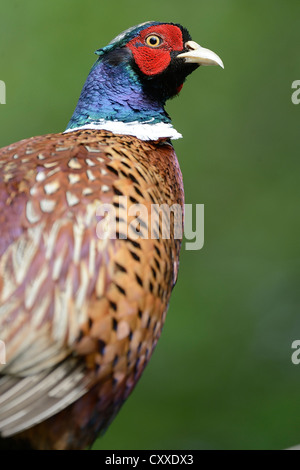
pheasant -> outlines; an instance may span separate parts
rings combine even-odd
[[[170,225],[169,237],[163,236],[164,226],[161,215],[150,233],[150,209],[185,205],[181,171],[171,141],[182,136],[173,128],[164,106],[168,99],[178,95],[187,76],[201,65],[224,65],[216,54],[192,41],[189,32],[179,24],[155,22],[147,22],[124,31],[105,47],[96,51],[98,57],[89,74],[70,122],[64,132],[25,139],[0,149],[0,338],[6,349],[6,364],[0,365],[0,430],[2,446],[19,448],[24,445],[34,449],[83,449],[91,445],[99,434],[105,431],[137,383],[158,341],[165,319],[171,293],[177,278],[181,237],[175,237],[175,219],[172,211],[166,219]],[[132,209],[141,208],[140,212],[130,215]],[[103,211],[112,207],[115,215]],[[183,225],[182,212],[177,225]]]

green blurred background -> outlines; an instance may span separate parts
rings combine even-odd
[[[299,138],[300,106],[291,104],[292,82],[300,78],[300,54],[299,1],[192,0],[186,3],[178,0],[150,1],[51,0],[0,0],[0,77],[7,85],[7,105],[0,105],[0,146],[35,135],[64,130],[76,104],[82,85],[96,57],[92,53],[128,27],[149,20],[179,22],[188,28],[194,40],[218,53],[224,61],[225,68],[201,68],[189,78],[179,97],[167,106],[176,127],[185,137],[174,144],[183,172],[187,204],[205,204],[205,247],[200,251],[182,251],[179,279],[173,294],[163,334],[150,363],[137,387],[103,438],[97,441],[94,448],[119,449],[282,449],[300,442],[300,367],[291,363],[291,342],[300,338],[299,239],[299,203],[300,187]]]

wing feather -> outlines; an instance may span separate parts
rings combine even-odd
[[[88,391],[88,381],[85,377],[85,366],[83,362],[79,362],[74,359],[68,359],[53,369],[18,380],[14,377],[5,377],[0,380],[0,428],[2,436],[6,437],[25,430],[57,413],[78,399]]]
[[[105,199],[109,201],[112,181],[116,177],[100,170],[110,159],[103,150],[103,145],[99,142],[87,147],[69,135],[70,145],[62,146],[50,135],[19,142],[0,151],[0,222],[1,226],[0,247],[0,339],[6,343],[7,364],[0,366],[0,434],[5,437],[24,430],[50,417],[77,400],[90,389],[92,381],[84,361],[74,354],[73,346],[87,321],[88,306],[95,288],[98,273],[107,245],[96,239],[96,210],[101,201],[101,180],[106,189]],[[96,184],[90,170],[95,171],[96,163],[98,172]]]

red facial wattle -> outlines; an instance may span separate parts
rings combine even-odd
[[[142,73],[149,76],[153,76],[162,72],[167,68],[171,61],[171,51],[182,51],[184,47],[181,29],[174,25],[158,25],[156,26],[152,26],[141,31],[138,37],[129,42],[127,46],[132,52],[136,63]],[[146,39],[152,34],[157,35],[162,39],[162,43],[156,47],[147,46]]]

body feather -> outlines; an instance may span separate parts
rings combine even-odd
[[[176,280],[180,241],[175,239],[172,231],[170,239],[151,239],[149,215],[139,217],[139,225],[145,230],[143,239],[124,238],[126,213],[120,198],[125,197],[129,205],[142,204],[149,208],[153,205],[184,203],[180,171],[173,148],[167,141],[143,142],[134,137],[116,136],[109,132],[84,130],[69,133],[44,136],[26,140],[2,149],[0,155],[0,201],[2,221],[0,271],[0,336],[7,346],[7,363],[1,368],[0,391],[0,428],[3,438],[18,433],[24,438],[37,440],[40,433],[31,431],[46,422],[51,429],[51,416],[63,414],[66,409],[72,414],[86,396],[92,396],[102,403],[94,405],[99,415],[89,442],[106,426],[135,385],[157,342],[165,317],[171,291]],[[113,204],[117,211],[116,237],[107,236],[100,240],[97,234],[97,209],[104,203]],[[68,420],[61,419],[59,430],[52,434],[56,439],[46,445],[61,448],[72,446],[77,448],[89,444],[79,434],[80,423],[72,429],[72,439],[65,437]],[[95,419],[95,410],[89,419],[91,427]]]

